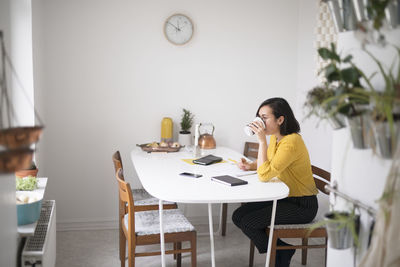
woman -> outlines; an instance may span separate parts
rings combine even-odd
[[[302,224],[311,222],[317,214],[318,204],[316,196],[318,192],[313,178],[308,151],[299,133],[300,127],[287,101],[282,98],[272,98],[263,102],[258,109],[256,115],[262,119],[265,124],[265,129],[262,122],[253,122],[249,126],[258,138],[259,148],[257,162],[250,163],[243,159],[238,165],[241,170],[257,170],[260,182],[267,182],[276,176],[289,187],[289,196],[277,202],[275,224]],[[233,221],[254,243],[260,253],[267,252],[268,237],[265,230],[270,224],[272,208],[272,201],[266,202],[259,202],[247,203],[235,210],[232,216]],[[276,267],[289,266],[291,258],[296,250],[277,250]],[[278,239],[278,245],[290,245],[282,241]],[[266,135],[271,135],[269,144],[267,144]]]

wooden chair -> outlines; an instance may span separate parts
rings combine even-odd
[[[118,182],[119,192],[119,200],[126,205],[127,209],[126,213],[120,219],[120,226],[123,231],[123,239],[128,241],[128,263],[129,267],[135,267],[135,257],[161,255],[160,251],[143,252],[139,253],[135,251],[137,246],[145,245],[160,244],[160,238],[159,213],[157,210],[137,211],[134,202],[134,198],[129,183],[125,182],[123,175],[122,169],[118,169],[116,176]],[[165,243],[174,243],[174,248],[170,250],[166,250],[165,253],[177,255],[177,266],[181,267],[181,253],[191,252],[191,266],[196,267],[197,262],[196,249],[196,241],[197,235],[193,226],[178,209],[168,209],[163,212],[164,233]],[[186,241],[190,242],[190,248],[182,248],[182,242]],[[121,261],[121,266],[125,266],[125,245],[122,249],[124,261]]]
[[[259,145],[258,143],[250,142],[245,142],[244,150],[243,154],[245,157],[250,158],[257,159],[258,155],[258,151]],[[223,203],[222,206],[221,225],[221,235],[224,236],[226,235],[226,231],[227,215],[228,205],[227,203]]]
[[[327,235],[326,230],[323,226],[315,229],[311,232],[309,230],[312,224],[316,223],[318,221],[314,221],[308,224],[301,224],[279,225],[274,225],[270,262],[270,267],[275,266],[276,250],[298,249],[302,249],[302,265],[306,265],[307,261],[307,249],[316,248],[325,248],[325,267],[326,265]],[[329,195],[329,192],[325,190],[325,185],[329,184],[330,178],[330,173],[322,169],[312,165],[312,171],[314,175],[314,180],[318,189],[324,194]],[[277,246],[277,242],[278,238],[302,238],[302,245],[284,246]],[[315,238],[325,238],[324,244],[312,245],[308,245],[308,238]],[[254,249],[255,247],[253,242],[251,242],[250,247],[249,267],[252,267],[254,262]],[[269,227],[265,230],[269,233]]]
[[[151,196],[145,189],[133,189],[132,192],[135,197],[134,203],[136,207],[136,211],[159,210],[159,199]],[[125,260],[125,254],[126,240],[123,235],[124,235],[121,225],[122,225],[122,219],[124,215],[128,211],[126,206],[119,198],[119,245],[121,266],[124,266]],[[112,156],[115,172],[116,176],[118,169],[121,169],[123,173],[123,166],[121,156],[119,151],[116,151]],[[178,204],[171,202],[165,202],[162,209],[176,209]]]
[[[159,199],[152,196],[144,189],[131,189],[134,191],[132,191],[135,196],[135,204],[137,207],[137,211],[153,210],[157,210],[159,207]],[[123,166],[121,156],[119,151],[117,151],[113,154],[112,159],[114,164],[115,174],[120,167],[123,172]],[[163,206],[163,209],[175,209],[177,208],[177,204],[172,202],[165,202]]]

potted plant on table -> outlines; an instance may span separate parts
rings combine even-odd
[[[180,124],[181,128],[181,130],[179,133],[179,141],[180,145],[189,146],[191,145],[191,132],[190,130],[193,124],[194,116],[190,111],[184,108],[183,107],[183,112]]]

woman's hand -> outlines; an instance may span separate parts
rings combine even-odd
[[[266,134],[264,126],[261,121],[254,121],[248,125],[257,136],[259,143],[265,143],[266,141]]]
[[[241,157],[241,161],[237,163],[238,167],[242,170],[247,171],[252,169],[252,166],[250,162],[246,161],[246,159],[242,158]]]

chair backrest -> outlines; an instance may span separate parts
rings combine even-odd
[[[121,156],[119,151],[117,151],[113,154],[112,158],[114,165],[115,172],[117,175],[118,169],[121,169],[123,173],[123,168]],[[122,174],[122,180],[124,180],[124,176]]]
[[[249,142],[245,142],[245,145],[243,155],[248,158],[250,157],[251,158],[257,159],[258,155],[258,153],[259,143]]]
[[[328,195],[329,193],[330,192],[325,189],[325,185],[329,184],[331,176],[330,172],[327,171],[313,165],[312,166],[312,172],[314,176],[314,180],[317,188],[323,193]]]
[[[131,229],[127,229],[130,231],[134,231],[134,203],[131,189],[130,184],[125,181],[124,179],[123,172],[121,168],[119,168],[116,173],[116,178],[118,182],[119,194],[119,200],[125,205],[127,202],[127,211],[129,218],[129,228],[133,228]],[[120,214],[120,216],[124,216],[126,213],[124,214]],[[123,223],[124,218],[121,218]]]

